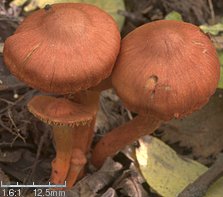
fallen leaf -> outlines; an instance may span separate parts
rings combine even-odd
[[[112,186],[116,191],[119,191],[119,195],[122,196],[127,196],[144,197],[150,197],[150,196],[144,189],[142,185],[143,181],[144,183],[145,181],[140,172],[139,173],[139,169],[132,163],[129,168],[130,169],[125,170],[120,177],[117,178]]]
[[[10,5],[14,5],[19,7],[20,6],[21,6],[27,2],[27,0],[13,0],[10,4]]]
[[[212,35],[217,35],[222,32],[223,32],[223,24],[221,23],[216,24],[211,26],[209,25],[201,25],[200,27],[203,32],[208,33]]]
[[[113,188],[109,188],[101,197],[118,197],[118,195],[117,195],[115,190]]]
[[[220,80],[218,86],[219,88],[223,88],[223,50],[218,50],[218,54],[221,67],[219,68],[221,69],[220,74]]]
[[[175,11],[171,11],[173,12],[168,13],[165,17],[166,20],[170,20],[183,21],[181,14]]]
[[[140,169],[147,182],[156,192],[164,197],[176,197],[187,185],[192,183],[195,179],[209,169],[201,164],[195,161],[189,159],[183,158],[178,156],[176,152],[159,139],[149,136],[142,138],[139,140],[140,146],[136,151],[136,154]],[[218,197],[222,196],[223,190],[223,177],[212,185],[205,196],[206,197]]]
[[[81,180],[70,190],[68,190],[66,195],[69,196],[75,196],[92,197],[96,196],[97,192],[98,192],[103,189],[109,185],[114,182],[114,180],[120,175],[120,171],[124,168],[123,167],[120,163],[114,161],[110,158],[107,158],[107,159],[101,168],[96,172],[91,175],[86,176],[85,178]]]
[[[221,76],[218,87],[221,88],[223,88],[223,66],[221,66],[221,70],[220,74],[221,72],[220,76]]]
[[[81,0],[32,0],[28,3],[29,4],[25,6],[24,11],[28,12],[36,9],[37,8],[42,8],[46,6],[47,4],[66,3],[85,3],[92,4],[102,9],[112,16],[114,18],[118,25],[120,29],[121,29],[124,23],[124,16],[119,15],[117,12],[119,10],[125,10],[125,8],[124,1],[122,0]],[[24,5],[24,4],[29,1],[25,0],[13,0],[11,4],[11,5],[20,6]]]

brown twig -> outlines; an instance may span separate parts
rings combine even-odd
[[[9,109],[8,111],[8,116],[10,121],[12,125],[15,129],[14,129],[16,132],[16,136],[17,136],[21,139],[22,139],[25,144],[26,142],[25,138],[21,135],[20,131],[21,133],[21,131],[17,126],[14,121],[12,117],[12,113]]]
[[[223,154],[221,153],[216,161],[206,172],[196,179],[193,183],[188,185],[178,196],[179,197],[203,197],[207,191],[210,186],[223,175]]]
[[[144,23],[148,22],[148,19],[145,17],[140,13],[134,13],[126,11],[120,10],[118,10],[118,14],[122,15],[123,16],[124,16],[132,21],[136,22],[140,22]]]
[[[3,43],[0,43],[0,54],[4,53],[3,52],[4,43],[3,45]]]
[[[106,186],[110,184],[119,177],[123,169],[123,167],[120,163],[116,162],[112,159],[111,158],[107,158],[101,169],[94,173],[94,174],[86,176],[86,177],[81,180],[74,186],[72,190],[68,191],[67,192],[68,197],[70,195],[68,194],[75,193],[77,194],[72,196],[82,196],[80,192],[85,191],[83,192],[87,195],[84,196],[95,196],[95,194]]]
[[[210,9],[211,15],[211,20],[212,26],[215,22],[215,14],[213,6],[212,0],[208,0],[208,4]]]
[[[48,136],[51,134],[47,131],[49,130],[46,130],[43,135],[42,135],[40,139],[40,143],[38,145],[36,156],[32,169],[32,171],[30,177],[31,178],[32,178],[36,170],[36,169],[40,155],[44,144],[47,142],[48,138]]]

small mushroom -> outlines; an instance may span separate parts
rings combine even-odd
[[[197,27],[189,23],[163,20],[146,24],[136,29],[127,35],[122,41],[121,46],[121,50],[112,75],[112,82],[115,89],[127,108],[138,113],[138,116],[131,121],[113,130],[102,138],[96,146],[93,152],[92,159],[93,164],[98,167],[102,165],[107,156],[113,155],[120,149],[136,140],[141,136],[152,133],[158,127],[160,122],[169,120],[173,118],[181,118],[199,109],[206,104],[215,91],[220,75],[220,69],[218,57],[215,49],[209,38]]]
[[[88,151],[89,146],[88,142],[89,136],[93,135],[91,131],[93,129],[95,120],[95,115],[89,108],[84,105],[79,104],[72,102],[67,99],[63,98],[56,98],[49,96],[35,96],[29,101],[28,106],[29,111],[35,116],[39,119],[53,127],[53,137],[55,142],[56,150],[56,157],[52,163],[52,169],[51,182],[59,184],[64,183],[64,181],[68,175],[68,171],[73,168],[72,173],[73,174],[69,174],[69,179],[67,182],[68,187],[71,187],[75,181],[80,171],[86,163],[86,154]],[[77,162],[72,162],[75,158]],[[77,161],[80,158],[79,164]],[[78,171],[74,171],[75,168]]]

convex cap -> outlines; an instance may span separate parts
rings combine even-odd
[[[128,108],[133,111],[143,114],[150,113],[163,120],[168,120],[174,117],[179,118],[188,114],[200,108],[208,102],[210,96],[214,93],[218,83],[220,75],[220,70],[219,61],[215,49],[210,40],[198,27],[188,23],[174,21],[160,20],[160,21],[148,23],[136,29],[130,33],[122,40],[120,53],[112,75],[112,81],[116,91]]]
[[[49,96],[35,96],[29,101],[28,106],[29,111],[36,117],[46,123],[53,126],[63,126],[76,127],[83,125],[90,124],[93,119],[94,115],[88,108],[88,107],[81,104],[78,104],[67,99],[63,98],[57,98]]]
[[[110,75],[117,56],[119,51],[120,43],[120,34],[117,26],[112,17],[100,9],[92,5],[76,3],[53,4],[50,8],[36,11],[25,19],[18,28],[16,32],[6,40],[4,48],[4,60],[10,71],[22,81],[31,86],[42,91],[62,94],[75,92],[84,89],[95,86]]]

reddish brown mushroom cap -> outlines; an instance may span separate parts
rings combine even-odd
[[[67,125],[68,126],[74,127],[75,126],[88,124],[93,120],[94,114],[85,106],[70,101],[64,98],[56,98],[48,96],[34,96],[28,104],[28,108],[31,113],[38,118],[44,122],[51,125],[63,126]]]
[[[215,92],[220,74],[220,70],[219,61],[214,47],[208,37],[197,27],[191,24],[183,22],[160,20],[162,21],[153,22],[146,24],[134,30],[123,39],[119,56],[112,77],[112,81],[116,91],[128,108],[139,113],[145,114],[150,113],[161,119],[166,120],[170,119],[174,117],[178,118],[186,115],[201,107],[208,102],[209,97]]]
[[[120,47],[120,35],[117,26],[112,17],[100,9],[92,5],[76,3],[53,4],[49,10],[42,9],[35,12],[25,19],[14,34],[6,40],[4,48],[4,60],[11,72],[21,80],[33,87],[46,92],[59,93],[69,93],[95,86],[110,75]]]

